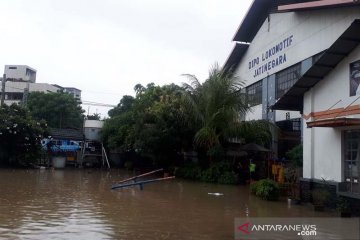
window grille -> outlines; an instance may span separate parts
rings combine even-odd
[[[276,99],[278,99],[284,95],[295,83],[300,77],[301,64],[297,64],[288,68],[277,73],[276,74]]]
[[[246,88],[247,104],[251,106],[253,106],[258,105],[262,103],[262,80],[259,81],[251,85]]]

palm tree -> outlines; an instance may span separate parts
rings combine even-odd
[[[244,82],[235,77],[229,72],[219,68],[218,64],[215,64],[210,70],[208,79],[202,85],[195,75],[187,74],[183,75],[190,80],[190,84],[183,84],[185,91],[184,98],[184,103],[191,112],[197,125],[199,130],[195,133],[194,141],[195,145],[207,151],[220,147],[231,137],[236,137],[240,128],[240,115],[245,113],[250,109],[245,102],[244,94],[240,91],[244,85]]]
[[[196,126],[197,131],[194,137],[194,142],[197,147],[206,151],[207,155],[212,156],[218,149],[222,149],[231,138],[237,138],[246,143],[254,142],[263,145],[267,145],[271,143],[272,135],[270,129],[274,128],[274,125],[264,120],[256,121],[241,121],[241,116],[243,116],[251,109],[246,102],[245,92],[242,90],[244,86],[244,81],[233,75],[231,71],[227,71],[219,68],[217,63],[210,69],[208,79],[202,84],[194,75],[188,74],[182,75],[189,79],[190,84],[183,83],[185,91],[183,95],[184,104],[192,116],[193,122]]]

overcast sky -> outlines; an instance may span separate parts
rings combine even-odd
[[[180,74],[187,73],[195,74],[199,79],[204,80],[211,65],[217,62],[222,65],[234,46],[232,38],[252,1],[247,0],[80,0],[0,0],[0,70],[7,64],[27,65],[37,70],[37,82],[43,82],[82,89],[82,100],[116,105],[123,95],[134,95],[133,87],[138,83],[145,85],[151,82],[161,85],[173,82],[179,84],[186,81]],[[90,113],[99,112],[104,117],[109,108],[90,106]],[[89,106],[83,106],[87,112]]]

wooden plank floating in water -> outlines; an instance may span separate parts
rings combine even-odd
[[[175,178],[175,176],[170,176],[172,177],[168,177],[153,179],[147,180],[130,183],[116,184],[114,184],[111,188],[111,189],[115,189],[127,187],[132,186],[139,185],[141,190],[143,190],[143,185],[149,183],[160,181],[166,180],[170,180]]]
[[[163,169],[159,169],[149,172],[139,175],[126,179],[122,180],[123,181],[118,182],[118,184],[133,180],[135,180],[140,177],[143,177],[148,175],[153,174],[160,171],[163,171]]]

